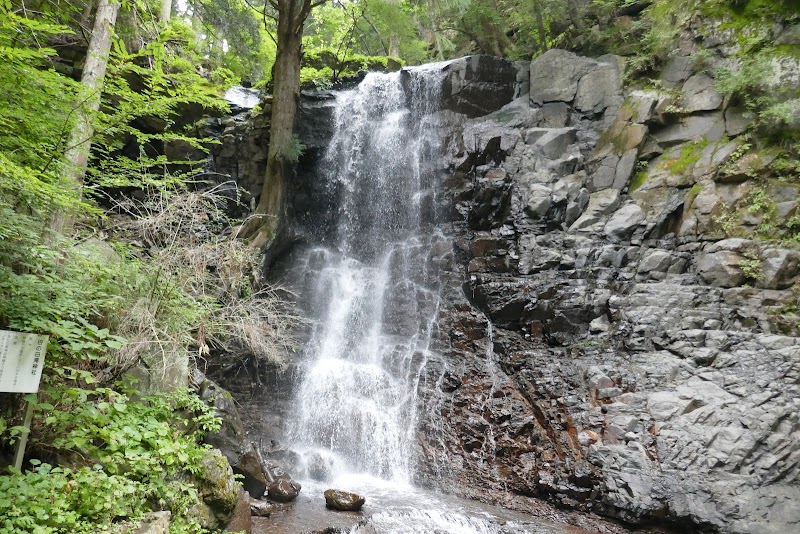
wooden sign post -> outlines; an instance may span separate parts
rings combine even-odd
[[[41,377],[48,340],[48,336],[0,330],[0,392],[23,393],[37,393]],[[28,402],[22,431],[18,440],[15,458],[15,468],[21,469],[33,415],[34,403]]]

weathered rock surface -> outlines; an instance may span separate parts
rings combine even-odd
[[[452,249],[432,251],[430,263],[438,278],[423,281],[441,292],[437,323],[420,381],[418,407],[418,481],[481,500],[498,500],[504,495],[544,498],[563,506],[605,514],[633,523],[670,522],[685,530],[704,528],[732,533],[787,533],[800,529],[800,346],[797,310],[798,254],[795,249],[743,239],[722,239],[714,220],[724,210],[747,201],[747,172],[725,176],[718,171],[736,147],[722,137],[742,134],[750,119],[730,108],[723,110],[705,79],[694,74],[689,56],[672,58],[663,76],[697,109],[670,116],[671,98],[655,92],[633,92],[624,100],[614,58],[589,59],[553,49],[530,64],[530,93],[480,117],[478,108],[459,114],[455,103],[441,118],[441,139],[447,140],[447,154],[426,180],[440,184],[430,219],[452,240]],[[312,186],[303,201],[323,212],[330,199]],[[774,193],[784,217],[798,208],[786,193]],[[694,143],[698,148],[683,170],[671,165]],[[636,161],[650,162],[642,184],[633,180]],[[470,80],[458,74],[459,93],[469,94]],[[512,76],[513,95],[518,96],[520,76]],[[390,328],[402,330],[402,309]],[[474,73],[480,95],[483,74]]]
[[[249,510],[252,516],[263,517],[267,517],[271,515],[275,508],[274,505],[264,501],[254,499],[249,502]]]
[[[478,55],[463,58],[449,62],[443,69],[447,74],[442,91],[442,107],[470,117],[482,116],[497,110],[510,102],[514,96],[517,71],[510,62],[492,56]]]
[[[226,525],[236,509],[239,500],[241,489],[236,482],[231,468],[224,456],[216,448],[206,451],[202,460],[200,469],[194,478],[201,501],[192,511],[192,515],[199,519],[201,525],[205,528],[213,529]]]
[[[289,502],[295,499],[298,495],[301,488],[300,484],[292,480],[283,478],[277,480],[268,486],[268,497],[278,502]]]
[[[714,80],[709,76],[703,73],[699,73],[690,77],[683,85],[681,96],[682,106],[684,110],[690,113],[701,111],[712,111],[720,108],[723,101],[722,95],[719,94],[714,87]]]
[[[552,50],[531,64],[531,104],[533,123],[523,126],[503,120],[503,110],[474,120],[497,138],[515,139],[515,129],[523,142],[477,146],[477,150],[491,153],[483,167],[464,163],[455,152],[447,157],[466,174],[448,176],[440,198],[453,199],[444,228],[454,240],[453,255],[444,258],[443,297],[434,349],[420,386],[420,468],[422,480],[476,498],[506,490],[619,517],[629,522],[670,521],[732,532],[787,532],[800,528],[800,510],[790,504],[800,497],[800,450],[790,444],[799,439],[800,345],[791,289],[798,280],[796,251],[737,238],[717,242],[706,233],[718,208],[743,198],[736,188],[711,181],[737,144],[717,141],[727,131],[743,130],[725,117],[708,78],[676,75],[693,112],[667,127],[658,122],[659,97],[641,93],[621,107],[611,122],[593,106],[577,107],[580,82],[603,63]],[[618,167],[628,151],[635,158],[653,141],[664,150],[680,145],[660,161],[670,162],[689,152],[691,159],[678,175],[649,173],[642,189],[630,192],[632,172]],[[565,118],[543,124],[543,109],[554,103],[564,104],[557,113]],[[444,127],[457,131],[473,132],[472,122],[451,122]],[[694,219],[706,221],[692,233],[681,229]],[[699,143],[694,153],[684,143]]]
[[[171,517],[171,512],[167,511],[162,511],[160,512],[153,512],[145,515],[142,519],[139,526],[130,532],[130,534],[168,534]]]
[[[230,520],[224,529],[229,532],[245,532],[249,534],[252,530],[251,509],[251,498],[247,491],[240,491],[236,507]]]
[[[366,499],[358,494],[334,489],[329,489],[324,492],[325,501],[327,508],[342,511],[359,511],[365,503]]]
[[[246,438],[244,426],[232,394],[221,387],[198,371],[194,372],[193,382],[201,399],[214,408],[216,414],[221,420],[221,426],[218,431],[207,433],[205,437],[205,442],[218,449],[225,457],[232,468],[234,474],[242,476],[242,487],[254,498],[260,498],[264,495],[269,482],[263,469],[260,455],[253,444],[246,445]]]

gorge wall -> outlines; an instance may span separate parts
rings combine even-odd
[[[442,275],[443,293],[431,347],[438,356],[428,359],[418,393],[417,482],[515,508],[530,507],[529,497],[542,497],[567,507],[602,513],[633,523],[672,522],[726,532],[791,532],[800,529],[800,343],[797,317],[800,252],[784,242],[746,238],[763,214],[750,209],[755,191],[772,207],[778,238],[798,211],[799,186],[788,182],[755,180],[765,158],[742,148],[749,117],[716,92],[710,75],[692,70],[688,52],[670,62],[662,75],[662,88],[632,90],[623,86],[622,60],[614,55],[591,59],[553,49],[527,65],[479,55],[440,65],[446,74],[437,125],[447,153],[429,174],[438,178],[430,215],[453,244],[433,252],[430,262]],[[326,93],[307,94],[300,113],[300,136],[309,148],[292,185],[291,218],[273,274],[291,287],[292,277],[280,258],[325,233],[331,210],[330,192],[315,185],[312,169],[331,129]],[[283,412],[292,384],[291,366],[244,406],[270,412],[266,419],[250,421],[252,436],[280,440]],[[743,229],[744,237],[726,237],[724,221]],[[229,140],[244,138],[237,129],[253,127],[230,123]],[[229,157],[252,165],[246,150]]]
[[[430,364],[419,410],[424,414],[419,434],[423,479],[480,498],[505,493],[552,498],[566,505],[603,512],[634,523],[662,518],[733,532],[787,532],[798,528],[798,388],[800,349],[795,314],[800,258],[799,251],[743,238],[721,239],[712,217],[745,196],[752,184],[721,169],[737,147],[738,119],[722,110],[722,99],[700,104],[691,89],[698,79],[686,73],[683,107],[702,109],[669,119],[662,114],[668,96],[655,92],[623,91],[617,57],[589,59],[553,49],[530,64],[530,92],[490,115],[460,120],[451,141],[451,172],[444,179],[442,202],[450,210],[447,231],[455,239],[454,251],[441,259],[448,272],[446,305],[440,314],[438,344],[443,360]],[[768,190],[770,201],[796,211],[797,186],[779,184]],[[704,145],[695,162],[678,172],[670,166],[679,153],[698,141]],[[636,161],[648,161],[641,186],[633,180]],[[757,279],[747,272],[747,258],[759,258]]]

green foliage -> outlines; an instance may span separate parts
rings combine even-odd
[[[106,531],[113,522],[140,517],[143,512],[163,509],[172,511],[175,522],[174,532],[198,532],[202,530],[190,516],[190,509],[199,502],[197,488],[181,473],[199,473],[206,446],[198,444],[204,433],[219,429],[219,421],[213,414],[213,410],[197,397],[182,389],[167,395],[148,397],[136,402],[130,401],[127,395],[108,388],[85,389],[77,386],[65,387],[63,381],[71,381],[67,373],[61,373],[46,385],[44,392],[47,402],[38,403],[35,425],[38,431],[38,448],[57,448],[61,455],[70,458],[73,467],[53,467],[33,459],[34,470],[23,473],[12,472],[0,478],[0,533],[76,533]],[[86,373],[73,373],[72,377],[87,377]]]
[[[411,64],[417,64],[428,60],[427,42],[420,37],[420,19],[425,9],[424,4],[417,4],[407,1],[371,0],[367,2],[331,2],[314,9],[308,22],[304,38],[306,65],[319,69],[325,66],[331,67],[337,76],[339,69],[335,63],[349,63],[361,56],[373,58],[396,56]],[[325,61],[323,65],[314,64],[314,56],[331,54],[336,62]]]
[[[647,180],[648,174],[646,170],[641,170],[635,174],[630,184],[629,189],[630,192],[634,192],[640,188],[645,184]]]
[[[676,158],[666,160],[660,166],[675,175],[682,175],[696,163],[698,162],[704,149],[709,146],[710,142],[704,136],[701,140],[688,143],[681,148],[680,152]]]
[[[320,48],[306,51],[303,58],[303,64],[300,75],[301,85],[313,85],[320,88],[328,88],[334,83],[344,78],[352,77],[366,71],[376,71],[385,72],[398,69],[403,65],[403,61],[399,58],[383,56],[372,56],[357,54],[339,55],[337,50],[329,48]]]
[[[0,476],[0,534],[21,534],[92,533],[109,526],[115,517],[137,517],[145,508],[145,493],[142,489],[142,485],[124,476],[107,474],[99,466],[81,468],[76,470],[41,463],[26,473]]]
[[[306,147],[302,142],[297,135],[292,135],[291,141],[285,149],[279,156],[283,158],[287,161],[292,162],[298,161],[300,157],[303,153],[305,151]]]
[[[29,19],[18,15],[5,7],[0,12],[0,89],[0,151],[0,209],[5,215],[16,210],[27,216],[39,217],[50,211],[78,204],[80,200],[64,185],[58,157],[66,148],[65,144],[74,116],[79,85],[51,69],[51,58],[55,53],[54,49],[40,47],[39,41],[53,35],[71,32],[66,27],[43,20]],[[12,223],[6,218],[0,225],[0,236],[14,235],[15,231],[8,226]]]
[[[726,208],[715,216],[713,220],[719,230],[726,236],[756,238],[765,242],[776,242],[785,244],[800,242],[800,215],[794,213],[783,219],[778,217],[774,195],[776,190],[780,190],[780,180],[766,180],[759,178],[759,182],[740,200],[735,204]]]
[[[739,264],[739,267],[744,275],[748,283],[755,283],[764,277],[762,270],[762,261],[755,252],[747,252]]]
[[[199,64],[203,65],[210,71],[223,67],[233,73],[236,78],[253,81],[261,80],[269,76],[269,68],[275,57],[275,44],[266,32],[273,27],[266,28],[262,23],[263,16],[245,0],[193,0],[188,3],[192,11],[190,21],[197,45]],[[172,24],[183,22],[172,20]]]

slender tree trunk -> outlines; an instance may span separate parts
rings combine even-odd
[[[93,29],[81,78],[81,82],[85,87],[87,98],[77,118],[69,139],[68,149],[65,155],[67,166],[66,170],[69,181],[69,186],[75,190],[79,199],[82,194],[82,188],[87,168],[92,137],[94,133],[93,116],[99,110],[102,89],[107,68],[111,44],[111,39],[120,5],[119,0],[100,0],[96,11]],[[74,213],[58,212],[51,222],[51,229],[59,233],[69,232],[73,224]]]
[[[91,23],[91,19],[94,7],[94,1],[89,1],[85,7],[82,13],[79,25],[80,25],[82,31],[88,32]]]
[[[242,227],[239,232],[240,237],[251,238],[251,246],[258,248],[265,248],[277,234],[280,226],[284,222],[286,214],[285,190],[291,165],[295,162],[291,160],[295,117],[299,98],[303,27],[312,7],[320,4],[325,0],[276,0],[278,8],[277,46],[276,59],[273,68],[273,98],[266,174],[258,204],[254,213]]]
[[[396,35],[392,35],[390,38],[390,47],[387,55],[397,57],[401,57],[399,37]]]
[[[570,19],[575,27],[579,32],[584,31],[585,25],[582,18],[584,10],[584,2],[577,0],[568,0],[568,11]]]
[[[537,27],[541,52],[544,53],[548,51],[547,42],[547,31],[544,23],[542,11],[540,3],[537,0],[533,5],[536,19]]]
[[[159,20],[161,23],[165,23],[170,20],[172,12],[172,0],[162,0],[160,13]]]

